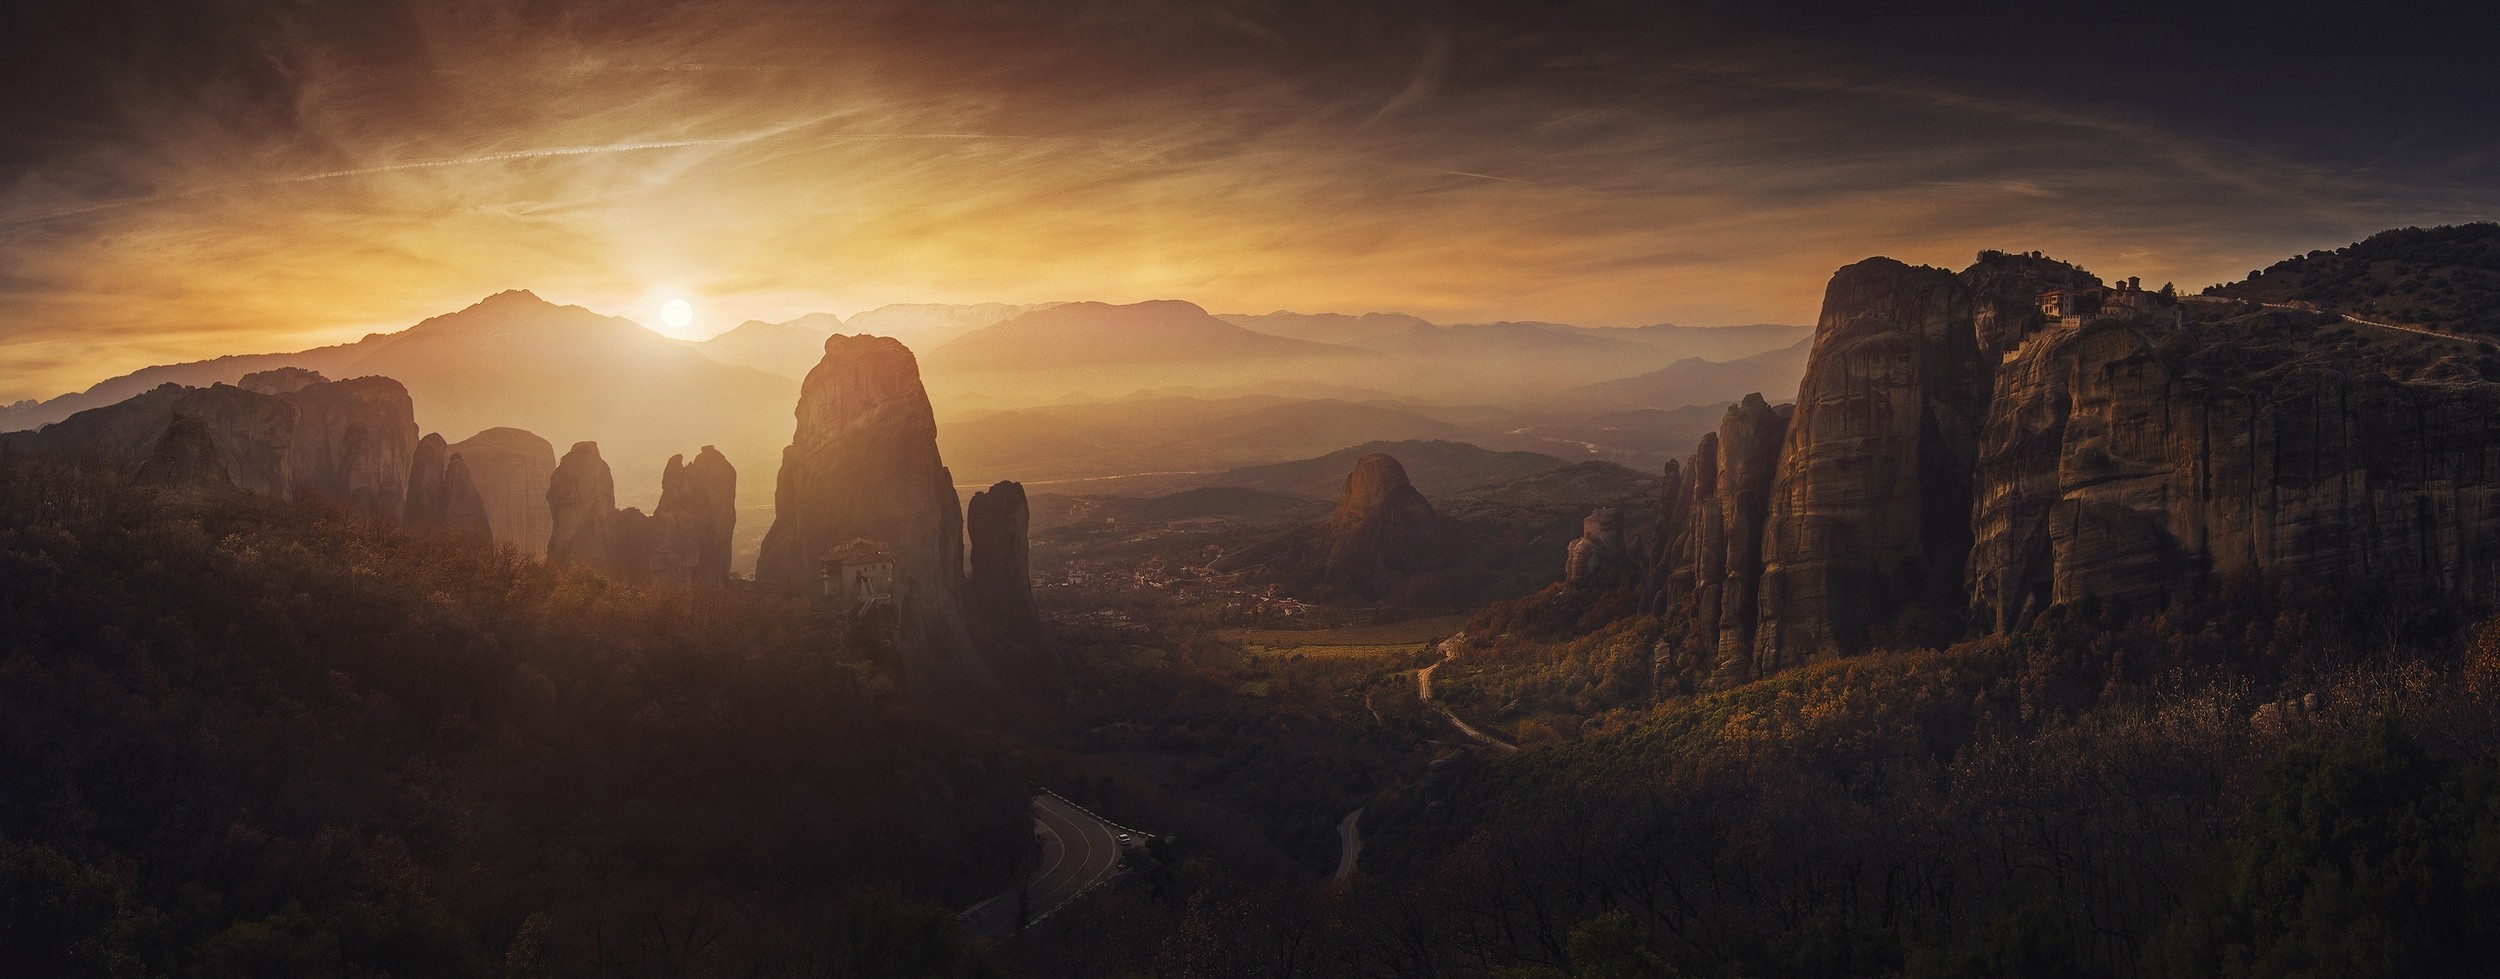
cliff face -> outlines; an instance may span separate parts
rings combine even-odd
[[[2182,306],[2049,258],[1991,253],[1960,275],[1875,258],[1834,276],[1792,417],[1750,397],[1681,466],[1669,468],[1645,605],[1671,619],[1657,661],[1707,668],[1708,683],[1725,686],[1877,645],[1940,642],[1968,632],[2025,628],[2046,607],[2093,598],[2151,611],[2241,582],[2275,589],[2360,588],[2488,601],[2500,592],[2500,355],[2470,343],[2332,323],[2311,313],[2247,313],[2224,304]],[[2080,311],[2043,292],[2085,295]]]
[[[824,357],[806,378],[797,404],[794,442],[785,450],[775,493],[775,518],[762,543],[757,577],[803,594],[820,588],[819,558],[854,538],[888,546],[895,558],[895,591],[909,680],[926,694],[953,689],[962,683],[991,686],[995,678],[975,652],[962,619],[963,525],[951,475],[939,457],[933,413],[911,351],[890,337],[836,336],[826,341]]]
[[[455,453],[446,462],[443,476],[439,526],[452,533],[483,542],[494,541],[490,517],[486,506],[463,456]]]
[[[357,512],[398,520],[402,515],[418,440],[412,403],[403,387],[387,377],[368,377],[332,383],[307,370],[247,375],[248,386],[185,387],[168,384],[114,404],[81,412],[37,431],[8,434],[12,450],[35,456],[116,466],[130,472],[147,462],[177,416],[192,419],[203,431],[181,433],[179,442],[196,443],[202,434],[215,451],[193,457],[194,465],[213,460],[233,486],[280,498],[323,498]]]
[[[613,477],[595,442],[576,442],[555,468],[544,495],[552,527],[547,549],[547,561],[559,565],[581,565],[613,576],[620,569],[615,556],[617,515]]]
[[[442,436],[437,433],[427,433],[418,443],[412,458],[410,473],[407,479],[407,496],[403,510],[403,522],[412,527],[439,527],[443,524],[445,497],[445,471],[450,453]]]
[[[517,428],[491,428],[446,447],[448,454],[463,458],[487,517],[494,542],[533,558],[544,559],[554,529],[547,494],[558,462],[551,443],[536,435]]]
[[[968,588],[969,607],[1005,635],[1028,643],[1041,635],[1041,623],[1032,592],[1029,564],[1029,507],[1022,485],[1014,481],[1002,481],[971,496],[966,508],[966,521],[970,550]]]
[[[736,470],[713,446],[705,446],[691,465],[681,456],[671,456],[663,470],[661,499],[653,512],[655,545],[651,571],[655,580],[678,582],[700,581],[719,585],[728,578],[736,510]]]
[[[209,426],[197,417],[177,413],[171,417],[167,426],[137,471],[137,478],[142,481],[161,485],[198,488],[231,487],[232,481]]]
[[[419,438],[412,399],[398,380],[376,376],[329,382],[307,382],[301,377],[289,377],[271,388],[298,411],[293,437],[288,446],[297,495],[328,500],[354,511],[394,520],[401,518],[407,496],[406,482]],[[257,374],[243,378],[246,391],[264,377]]]
[[[1772,407],[1756,394],[1729,408],[1717,437],[1718,457],[1712,504],[1712,532],[1702,537],[1702,546],[1709,548],[1719,580],[1711,592],[1713,614],[1702,621],[1715,621],[1715,675],[1744,679],[1767,671],[1756,663],[1754,648],[1765,570],[1765,522],[1770,518],[1784,432],[1789,430],[1792,412],[1788,406]]]
[[[1386,454],[1374,453],[1361,457],[1347,478],[1340,502],[1324,529],[1325,550],[1321,594],[1332,599],[1371,601],[1388,597],[1403,578],[1427,568],[1442,532],[1431,504],[1413,487],[1401,463]]]
[[[1978,503],[1967,587],[1981,622],[1999,629],[2022,628],[2049,605],[2095,596],[2149,608],[2235,583],[2383,587],[2394,593],[2488,599],[2500,590],[2500,421],[2500,359],[2465,344],[2344,330],[2325,337],[2291,314],[2264,314],[2229,323],[2101,323],[2034,336],[2000,372],[1977,471]]]
[[[1904,602],[1928,592],[1932,581],[1958,582],[1969,545],[1970,475],[1987,389],[1975,339],[1971,295],[1955,275],[1942,270],[1874,258],[1839,270],[1828,288],[1808,369],[1777,465],[1764,531],[1759,629],[1747,648],[1722,649],[1723,658],[1751,655],[1758,674],[1796,666],[1825,653],[1863,649],[1870,629]]]

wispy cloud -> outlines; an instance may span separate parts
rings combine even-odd
[[[1855,53],[1564,16],[1457,14],[1445,3],[1325,4],[1300,0],[695,4],[448,1],[273,8],[243,29],[156,57],[94,61],[100,96],[35,141],[0,135],[0,400],[55,394],[146,363],[353,339],[514,287],[633,316],[661,285],[689,291],[714,326],[905,301],[1189,298],[1222,309],[1396,308],[1439,318],[1701,323],[1808,320],[1829,270],[1873,252],[1950,265],[1985,247],[2043,248],[2104,270],[2199,285],[2388,224],[2466,216],[2496,200],[2470,161],[2438,171],[2342,166],[2266,144],[2183,128],[2119,101],[2039,97]]]

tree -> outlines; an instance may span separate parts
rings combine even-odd
[[[1576,979],[1665,979],[1676,974],[1664,961],[1647,947],[1626,913],[1614,910],[1590,920],[1573,929],[1568,941],[1568,954]]]
[[[2357,735],[2335,742],[2308,742],[2288,750],[2276,763],[2246,825],[2227,845],[2200,890],[2174,919],[2167,940],[2170,964],[2177,975],[2259,976],[2306,975],[2371,976],[2469,975],[2488,965],[2480,954],[2500,938],[2500,784],[2484,766],[2466,768],[2432,757],[2391,719],[2382,715]]]

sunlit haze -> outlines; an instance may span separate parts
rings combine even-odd
[[[2429,121],[2488,92],[2489,78],[2413,52],[2474,31],[2410,39],[2404,58],[2347,48],[2381,26],[2329,38],[2150,5],[2094,8],[2087,21],[1978,3],[1948,31],[1914,28],[1873,7],[1775,13],[1746,6],[1214,3],[530,3],[469,0],[438,4],[33,4],[10,14],[9,90],[60,93],[0,108],[0,401],[51,396],[142,365],[247,349],[288,350],[395,329],[509,287],[664,326],[638,297],[659,279],[701,293],[706,325],[915,302],[1189,299],[1218,312],[1394,310],[1446,321],[1531,319],[1602,325],[1805,322],[1830,269],[1870,253],[1950,265],[1985,247],[2042,248],[2092,267],[2195,286],[2237,277],[2269,259],[2393,226],[2473,217],[2490,206],[2490,128]],[[2035,57],[2038,36],[2097,37]],[[2339,70],[2267,74],[2258,67],[2313,61]],[[2422,92],[2406,104],[2347,96]]]

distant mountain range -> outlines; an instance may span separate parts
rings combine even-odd
[[[1809,337],[1788,347],[1728,361],[1712,361],[1696,357],[1679,360],[1647,373],[1579,386],[1564,393],[1563,401],[1581,404],[1623,405],[1657,409],[1736,401],[1749,393],[1760,393],[1773,403],[1792,400],[1805,370],[1812,342]]]
[[[931,352],[926,358],[931,371],[1002,370],[1056,370],[1149,364],[1176,365],[1229,361],[1328,358],[1379,358],[1375,352],[1260,333],[1220,320],[1191,302],[1164,300],[1117,306],[1093,302],[1068,303],[1030,311],[969,332]]]
[[[491,427],[526,429],[560,447],[579,441],[598,441],[616,469],[620,497],[643,506],[657,500],[660,468],[669,456],[716,444],[741,469],[766,480],[777,467],[779,451],[788,439],[798,384],[786,377],[745,366],[725,364],[622,318],[550,303],[527,291],[508,291],[396,333],[372,335],[354,343],[293,353],[235,357],[146,369],[75,394],[0,414],[0,429],[34,428],[169,382],[201,387],[238,381],[245,373],[296,366],[341,379],[374,375],[393,377],[410,391],[420,428],[457,441]]]
[[[707,357],[719,363],[753,368],[800,381],[822,356],[824,340],[842,329],[842,320],[834,314],[812,313],[794,320],[778,323],[751,320],[693,346]]]
[[[0,409],[0,431],[38,427],[170,383],[204,387],[272,368],[298,367],[336,378],[389,375],[409,388],[422,428],[456,440],[493,427],[524,428],[563,449],[576,441],[600,441],[625,505],[655,502],[661,461],[707,444],[720,446],[760,501],[788,440],[797,386],[835,332],[893,335],[915,349],[941,417],[941,440],[959,481],[1060,480],[1176,471],[1218,471],[1380,441],[1462,441],[1571,459],[1606,458],[1647,470],[1698,427],[1677,414],[1664,434],[1645,432],[1646,416],[1607,417],[1644,408],[1714,417],[1720,406],[1755,389],[1784,400],[1802,369],[1802,351],[1767,347],[1804,335],[1799,327],[1597,329],[1524,322],[1441,326],[1401,313],[1212,315],[1192,303],[895,304],[844,317],[820,313],[782,322],[750,321],[700,344],[671,340],[631,322],[513,290],[400,331],[313,350],[236,356],[147,368],[56,399]],[[1430,462],[1415,461],[1419,486],[1434,480]]]

